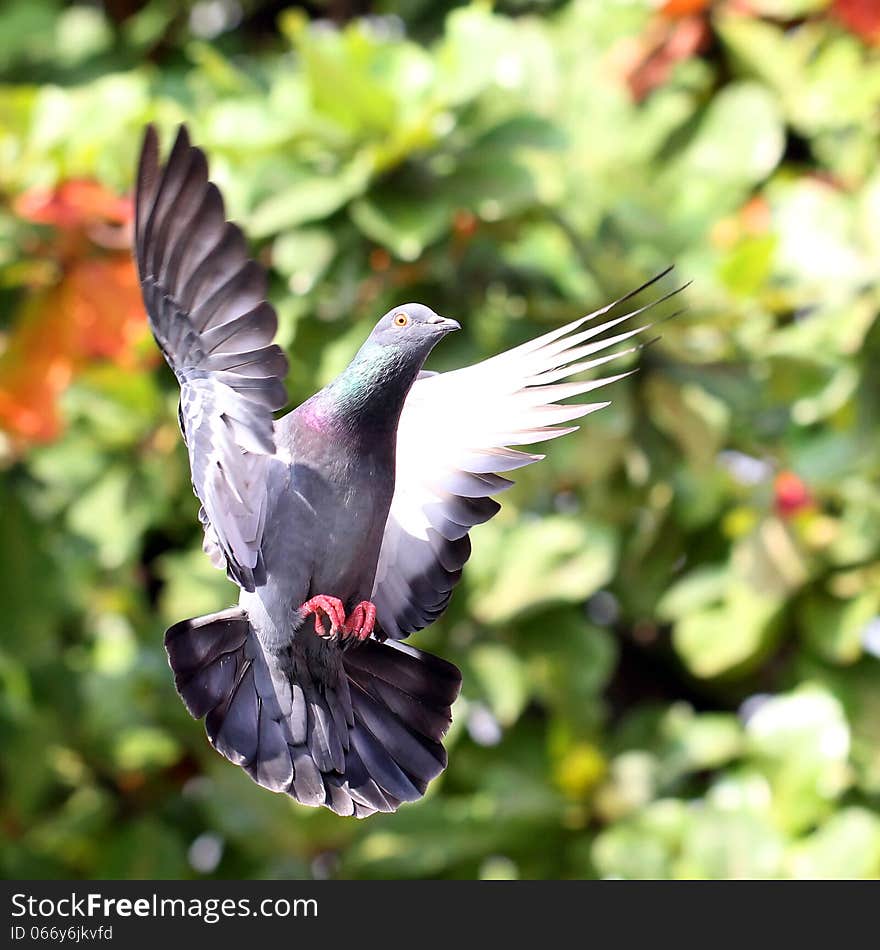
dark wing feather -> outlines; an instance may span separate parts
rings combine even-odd
[[[135,256],[152,331],[181,388],[180,423],[189,454],[194,491],[202,503],[200,518],[206,531],[205,548],[217,566],[225,564],[231,579],[250,592],[266,580],[260,545],[265,522],[268,469],[275,452],[274,410],[284,407],[287,399],[284,382],[288,363],[283,351],[272,342],[277,326],[276,314],[266,299],[266,277],[261,267],[248,257],[245,239],[238,227],[226,221],[221,193],[209,179],[204,153],[190,145],[185,127],[181,127],[164,168],[159,164],[156,130],[148,126],[141,153],[136,191]]]

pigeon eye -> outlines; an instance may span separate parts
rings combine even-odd
[[[404,312],[399,312],[394,316],[393,320],[393,324],[398,327],[404,327],[408,325],[410,321],[409,317]]]

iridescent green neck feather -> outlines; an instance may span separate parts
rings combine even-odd
[[[358,352],[345,370],[333,381],[312,398],[303,408],[308,419],[320,429],[338,429],[374,438],[377,434],[395,432],[404,401],[424,362],[424,357],[403,348],[375,345],[368,341]]]

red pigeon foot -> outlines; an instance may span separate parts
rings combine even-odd
[[[323,638],[334,638],[345,626],[346,621],[344,608],[342,603],[338,598],[326,595],[318,595],[305,602],[300,608],[300,612],[304,617],[314,613],[314,625],[316,634]],[[324,626],[324,617],[330,622],[329,633]]]
[[[374,630],[376,615],[376,607],[369,601],[361,601],[351,612],[345,622],[342,633],[342,638],[346,640],[360,642],[370,637]]]

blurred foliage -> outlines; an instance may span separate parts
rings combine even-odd
[[[877,260],[880,253],[880,16],[870,0],[587,0],[454,4],[411,0],[291,7],[248,0],[107,0],[105,5],[9,0],[0,9],[0,516],[2,869],[7,876],[168,877],[880,877],[880,400]],[[461,664],[466,680],[449,739],[450,768],[421,804],[357,823],[268,794],[215,754],[176,697],[160,641],[167,624],[230,604],[235,591],[203,558],[186,460],[176,426],[176,387],[149,338],[128,259],[131,178],[142,127],[157,121],[166,143],[181,120],[210,155],[212,174],[269,268],[297,402],[342,368],[378,315],[402,300],[421,299],[466,325],[431,358],[440,370],[478,359],[597,307],[673,261],[690,287],[687,313],[668,323],[635,377],[615,386],[614,403],[521,476],[498,518],[474,532],[475,552],[449,613],[415,642]]]

